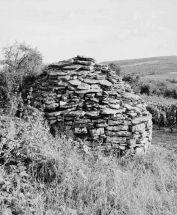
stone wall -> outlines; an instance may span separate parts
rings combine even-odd
[[[43,107],[47,119],[51,126],[59,130],[63,128],[69,132],[71,132],[77,137],[89,140],[89,147],[94,148],[98,147],[105,152],[110,152],[122,154],[137,153],[145,153],[148,149],[151,143],[152,135],[152,125],[151,114],[147,111],[145,101],[133,93],[129,85],[123,82],[119,76],[106,65],[97,64],[93,58],[78,56],[77,57],[49,65],[38,78],[34,85],[33,95],[34,99],[34,105],[37,107]]]

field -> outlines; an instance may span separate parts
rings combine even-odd
[[[177,80],[177,71],[173,72],[168,72],[163,74],[149,75],[142,76],[140,79],[143,81],[153,80],[158,81],[166,81],[168,79],[172,80],[173,78],[176,82]]]
[[[177,56],[169,56],[165,57],[159,57],[147,58],[128,60],[115,61],[103,62],[107,64],[109,63],[113,63],[120,66],[121,68],[122,74],[127,74],[140,75],[141,79],[144,80],[160,80],[173,79],[177,79]]]
[[[162,96],[155,96],[157,95],[148,96],[144,94],[140,95],[147,103],[152,104],[150,103],[165,105],[175,105],[177,104],[177,100],[173,98],[166,98]]]

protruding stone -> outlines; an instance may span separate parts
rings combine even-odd
[[[98,138],[99,135],[104,134],[104,128],[100,128],[96,129],[93,129],[89,130],[90,133],[92,137],[94,137]]]
[[[58,108],[59,104],[57,103],[51,103],[53,104],[45,105],[45,109],[50,110],[55,110],[57,106]]]
[[[96,122],[96,127],[99,128],[103,127],[107,127],[109,125],[105,122],[98,122],[97,124]]]
[[[60,71],[54,72],[56,71],[51,71],[53,72],[49,72],[49,77],[55,77],[62,76],[66,76],[67,74],[67,73]]]
[[[82,90],[86,90],[90,89],[90,85],[82,82],[82,83],[79,84],[77,88],[77,89]]]
[[[92,84],[91,87],[91,89],[101,89],[99,85],[97,84]]]
[[[98,117],[100,113],[99,111],[88,111],[90,112],[86,112],[86,115],[90,117]]]
[[[99,83],[103,86],[109,87],[112,86],[112,83],[106,80],[100,80],[100,82]]]
[[[106,130],[111,131],[127,131],[128,130],[128,126],[126,125],[118,125],[116,126],[108,126],[106,129]]]
[[[80,60],[75,59],[74,62],[78,64],[86,66],[90,66],[94,65],[94,63],[90,61],[86,61]]]
[[[73,65],[66,66],[61,69],[63,70],[77,70],[81,68],[83,66],[76,64],[71,64]]]
[[[55,111],[57,112],[45,113],[47,116],[52,116],[56,117],[61,115],[62,113],[62,111]]]
[[[87,132],[88,132],[86,127],[80,128],[78,127],[74,129],[74,133],[79,134],[87,134]]]
[[[115,115],[116,114],[125,112],[125,109],[117,109],[119,110],[116,109],[106,108],[102,110],[101,113],[102,114],[111,115]]]
[[[107,138],[107,142],[116,143],[117,143],[121,144],[126,143],[126,137],[112,137],[108,136]]]
[[[106,131],[106,133],[105,131],[106,135],[111,136],[123,137],[127,137],[131,135],[131,132],[125,131]]]
[[[119,109],[120,108],[120,104],[113,104],[109,103],[108,106],[113,109]]]
[[[74,61],[73,59],[68,59],[70,60],[60,61],[56,63],[51,64],[50,63],[49,68],[63,68],[61,67],[72,65]]]
[[[75,91],[76,94],[81,94],[94,93],[98,93],[102,92],[102,89],[98,89],[97,88],[93,89],[83,90],[78,91],[80,90]]]
[[[74,86],[77,86],[81,84],[81,81],[80,81],[76,79],[77,80],[70,80],[69,83]]]
[[[77,56],[75,59],[80,59],[86,61],[90,61],[95,62],[95,59],[90,57],[78,55]]]
[[[143,123],[139,124],[138,124],[132,127],[132,132],[140,131],[144,131],[145,129],[145,124]]]
[[[149,120],[149,116],[145,116],[147,117],[139,117],[132,119],[132,123],[134,124],[138,124],[142,122],[147,122]]]
[[[130,112],[126,112],[128,116],[131,116],[129,117],[133,118],[137,116],[137,113],[132,111],[128,111]]]
[[[99,80],[93,79],[84,79],[83,81],[88,84],[99,84]]]
[[[81,111],[77,110],[78,111],[71,111],[66,114],[68,116],[81,117],[85,115],[85,111]]]
[[[124,124],[124,120],[115,120],[117,121],[112,120],[108,120],[108,125],[111,126]]]

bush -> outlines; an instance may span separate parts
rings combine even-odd
[[[121,72],[121,67],[113,63],[110,63],[109,66],[111,70],[115,71],[118,76],[120,76]]]
[[[151,93],[151,86],[148,84],[144,84],[141,86],[141,90],[140,93],[143,94],[147,94],[149,96]]]
[[[176,85],[177,81],[177,80],[173,78],[174,79],[167,79],[165,80],[173,84],[174,82]]]
[[[140,77],[138,76],[136,76],[128,74],[126,75],[124,75],[122,79],[124,81],[129,83],[135,93],[140,93],[141,89],[142,82],[138,81],[140,80]]]
[[[128,74],[129,75],[124,75],[122,80],[128,82],[131,86],[134,92],[136,93],[145,94],[149,96],[152,95],[150,96],[154,95],[167,97],[177,99],[177,86],[169,83],[168,81],[155,81],[151,80],[147,82],[148,81],[144,82],[140,81],[140,77],[139,76],[135,76]]]
[[[4,56],[4,58],[1,62],[5,71],[11,73],[19,73],[19,75],[21,74],[24,76],[33,73],[37,73],[40,68],[42,64],[42,55],[36,48],[32,48],[24,43],[20,43],[16,42],[14,44],[10,46],[4,47],[2,51]]]
[[[0,87],[0,92],[3,96],[4,101],[5,100],[10,101],[13,96],[17,96],[20,92],[22,92],[27,85],[26,85],[30,79],[34,79],[36,75],[40,72],[42,65],[42,54],[38,52],[38,50],[26,45],[25,43],[21,43],[15,42],[13,45],[3,48],[3,52],[4,58],[1,62],[3,68],[0,74],[1,77],[0,82],[1,89]]]

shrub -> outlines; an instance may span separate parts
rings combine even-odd
[[[166,79],[166,81],[167,81],[173,84],[173,83],[177,83],[177,80],[173,78],[174,79]]]
[[[129,83],[135,93],[140,93],[141,89],[140,91],[141,87],[141,83],[142,84],[139,80],[140,80],[140,77],[138,76],[136,76],[128,74],[126,75],[124,75],[122,79],[124,81]]]
[[[121,72],[121,67],[113,63],[110,63],[109,66],[111,70],[115,71],[118,76],[120,76]]]
[[[141,94],[145,94],[150,95],[151,93],[151,86],[148,84],[143,84],[141,87],[141,91],[140,92]]]
[[[0,62],[3,66],[3,68],[0,75],[1,75],[1,80],[2,84],[0,83],[2,87],[1,88],[1,93],[2,93],[7,96],[7,100],[10,100],[14,95],[18,95],[22,90],[26,81],[37,74],[38,74],[41,69],[42,65],[42,55],[35,47],[35,49],[28,46],[24,43],[20,43],[16,42],[13,45],[5,47],[2,51],[4,56],[4,59]]]

